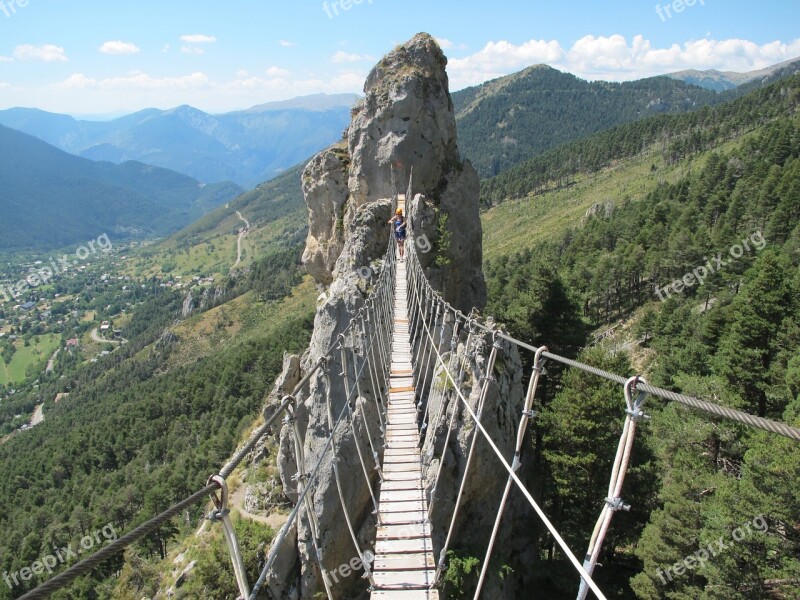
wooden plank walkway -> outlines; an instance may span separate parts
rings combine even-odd
[[[412,368],[407,299],[406,262],[398,262],[394,304],[395,315],[385,451],[383,463],[384,481],[380,489],[379,508],[382,525],[378,527],[373,568],[375,587],[371,594],[371,600],[439,600],[438,590],[430,590],[435,574],[435,562],[428,521],[427,504],[423,480]],[[400,196],[398,206],[404,208],[405,198]]]

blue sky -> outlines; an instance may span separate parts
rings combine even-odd
[[[448,70],[454,91],[541,62],[588,79],[627,80],[689,68],[748,71],[800,56],[800,0],[771,0],[761,3],[750,0],[633,0],[534,2],[523,0],[463,0],[456,2],[425,0],[327,0],[216,0],[0,0],[0,108],[27,106],[74,114],[118,114],[152,106],[164,109],[185,103],[215,113],[313,93],[360,92],[368,70],[384,53],[423,30],[438,38],[450,60]]]

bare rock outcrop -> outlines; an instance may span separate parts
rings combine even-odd
[[[303,191],[309,210],[309,231],[305,250],[302,259],[308,271],[318,284],[329,285],[332,281],[332,272],[338,258],[344,247],[344,218],[345,204],[349,196],[348,183],[349,156],[345,147],[337,146],[321,152],[305,168],[302,178]]]

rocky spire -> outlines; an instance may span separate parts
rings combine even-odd
[[[416,236],[421,261],[433,285],[445,294],[446,299],[464,311],[484,306],[486,297],[482,269],[482,241],[479,211],[479,179],[471,164],[461,160],[457,146],[456,121],[448,86],[447,60],[435,40],[429,34],[421,33],[388,54],[372,69],[365,83],[365,97],[353,108],[353,118],[344,142],[321,153],[310,162],[303,175],[303,187],[309,209],[310,229],[303,261],[318,284],[328,285],[334,282],[336,263],[347,243],[350,223],[362,206],[380,199],[390,199],[397,193],[404,193],[413,167],[413,191],[425,196],[410,204],[409,213],[412,237]],[[340,271],[359,266],[345,259],[338,267]]]

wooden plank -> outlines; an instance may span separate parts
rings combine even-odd
[[[380,497],[382,502],[391,502],[422,501],[426,499],[425,492],[421,490],[381,490]]]
[[[373,570],[378,571],[390,571],[395,570],[399,571],[406,570],[422,570],[435,568],[435,560],[432,552],[426,552],[424,553],[386,554],[376,556],[372,566]]]
[[[416,480],[385,480],[380,486],[381,491],[413,490],[423,490],[424,488],[421,479]]]
[[[426,501],[419,500],[419,501],[404,502],[396,501],[383,501],[379,503],[379,510],[381,514],[386,513],[399,513],[420,512],[427,511]]]
[[[371,599],[376,600],[439,600],[439,595],[438,590],[374,590],[371,594]]]
[[[391,539],[398,540],[405,539],[430,538],[430,528],[428,524],[424,523],[416,523],[418,524],[398,525],[382,525],[377,528],[377,539]]]
[[[423,552],[432,552],[432,544],[430,539],[419,538],[421,539],[391,540],[376,540],[376,554],[389,553],[405,553],[410,552],[414,553]]]
[[[391,464],[404,464],[413,463],[417,465],[421,464],[419,453],[413,452],[408,453],[392,453],[384,456],[384,464],[388,465]]]
[[[420,570],[400,572],[396,571],[374,571],[373,573],[376,586],[383,589],[402,589],[418,587],[428,587],[433,584],[435,577],[435,569]]]
[[[414,472],[419,474],[421,470],[420,462],[417,460],[415,461],[408,461],[400,463],[393,463],[387,464],[382,468],[383,472],[387,474],[397,472]]]
[[[427,518],[427,513],[423,511],[407,511],[403,512],[380,512],[381,523],[386,525],[395,524],[407,524],[424,522]]]

